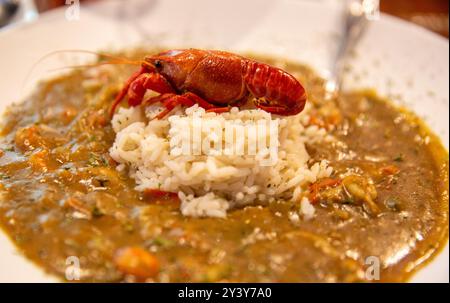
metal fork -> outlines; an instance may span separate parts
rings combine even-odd
[[[337,52],[333,61],[326,84],[327,98],[334,98],[341,89],[342,87],[342,79],[344,68],[349,58],[350,53],[354,50],[367,28],[370,19],[378,19],[379,13],[379,0],[345,0],[344,19],[344,25],[342,37],[339,43]]]
[[[37,18],[39,14],[34,0],[0,0],[0,27],[7,26],[13,23],[27,22],[31,22]]]
[[[4,26],[4,25],[8,24],[15,14],[17,13],[19,6],[18,0],[0,0],[0,27]]]

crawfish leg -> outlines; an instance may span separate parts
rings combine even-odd
[[[208,112],[213,112],[217,113],[228,112],[230,109],[230,107],[217,107],[214,105],[205,100],[199,96],[191,92],[186,92],[183,96],[187,97],[193,101]]]
[[[255,105],[259,108],[267,112],[279,115],[288,115],[292,114],[290,109],[284,107],[278,106],[271,106],[265,105],[258,103],[255,102]]]
[[[155,117],[153,117],[157,119],[161,119],[163,118],[172,111],[175,107],[179,105],[192,106],[196,103],[195,102],[189,98],[183,95],[169,94],[165,94],[160,96],[160,99],[156,102],[161,102],[165,108],[165,110],[163,111]]]
[[[177,105],[183,105],[189,107],[197,104],[201,107],[208,111],[215,111],[219,109],[224,109],[222,108],[218,108],[213,105],[207,101],[195,94],[190,92],[188,92],[182,95],[178,95],[170,93],[154,97],[147,101],[146,100],[146,104],[153,104],[159,102],[161,102],[166,109],[154,118],[160,119],[164,117],[174,109]]]
[[[175,99],[178,95],[171,93],[166,93],[168,94],[163,94],[149,98],[142,103],[146,106],[152,105],[157,103],[161,103],[166,109],[156,116],[151,119],[151,120],[156,119],[160,119],[162,118],[170,112],[176,105],[169,103],[169,101]]]
[[[110,112],[110,116],[113,116],[115,110],[127,93],[129,89],[131,84],[142,74],[146,72],[146,68],[141,68],[140,70],[136,72],[128,79],[123,87],[119,93],[116,97],[112,105]]]
[[[175,91],[167,80],[161,74],[155,73],[143,73],[134,80],[129,87],[128,92],[128,102],[130,106],[136,106],[141,104],[143,100],[145,94],[147,90],[152,90],[158,93],[162,94],[175,93]]]

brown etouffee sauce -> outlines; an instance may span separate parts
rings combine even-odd
[[[266,62],[278,65],[295,75],[306,87],[312,108],[310,122],[326,128],[337,140],[325,143],[306,143],[313,162],[326,158],[334,169],[331,182],[324,180],[313,190],[316,214],[313,219],[290,220],[291,214],[299,210],[299,201],[278,201],[267,205],[251,206],[230,211],[226,219],[182,217],[177,199],[149,197],[134,190],[134,181],[124,172],[116,171],[116,164],[108,155],[115,137],[108,114],[112,100],[123,82],[135,67],[111,67],[97,71],[75,70],[58,78],[41,83],[32,95],[21,103],[9,107],[2,118],[0,150],[0,225],[24,255],[49,272],[65,280],[67,257],[74,256],[80,259],[81,281],[167,281],[320,282],[342,282],[371,281],[367,275],[374,257],[381,262],[380,281],[406,281],[419,268],[438,253],[448,239],[448,154],[439,141],[418,118],[369,92],[342,93],[335,101],[324,101],[324,82],[306,67],[291,63],[265,58]],[[348,181],[357,194],[361,190],[373,203],[374,210],[364,200],[352,195],[344,185]],[[141,58],[145,53],[137,51],[134,57]]]

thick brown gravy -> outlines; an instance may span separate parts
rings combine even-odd
[[[292,222],[288,215],[298,204],[281,200],[266,206],[253,206],[231,211],[226,219],[182,217],[177,201],[168,199],[155,200],[141,195],[133,189],[135,183],[126,174],[117,171],[108,151],[114,139],[107,112],[115,93],[132,68],[114,68],[114,73],[99,73],[91,84],[86,82],[86,73],[78,71],[41,84],[32,96],[20,104],[9,108],[3,117],[0,147],[0,225],[22,252],[48,272],[65,280],[66,260],[71,255],[80,259],[81,281],[137,281],[143,275],[149,281],[336,282],[371,281],[373,259],[380,262],[380,281],[405,281],[419,268],[438,253],[448,239],[448,154],[439,141],[419,119],[368,92],[353,93],[339,96],[337,102],[325,102],[323,81],[306,68],[288,62],[284,67],[304,83],[314,106],[312,122],[328,128],[339,140],[329,144],[308,144],[308,150],[314,159],[328,159],[335,170],[333,178],[340,179],[350,173],[360,178],[353,182],[368,190],[375,190],[374,200],[377,210],[375,214],[356,198],[343,194],[339,187],[327,188],[319,192],[315,219]],[[140,247],[143,252],[142,270],[156,262],[152,274],[128,271],[123,259],[118,262],[117,254],[123,247]],[[372,180],[371,188],[363,180]]]

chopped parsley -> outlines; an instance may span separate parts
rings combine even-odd
[[[396,162],[403,162],[404,160],[404,155],[402,154],[397,155],[396,158],[395,156],[393,160]]]
[[[9,176],[5,174],[0,172],[0,179],[5,180],[10,179],[10,176]]]
[[[154,238],[152,242],[152,244],[162,247],[169,247],[174,245],[175,244],[172,240],[162,236],[157,236],[159,237]]]
[[[132,223],[130,222],[125,222],[127,223],[123,224],[123,227],[126,232],[130,233],[134,232],[134,227]]]
[[[90,154],[89,152],[88,164],[92,167],[109,166],[109,162],[108,161],[104,156],[96,154],[91,152]]]
[[[104,215],[104,214],[97,206],[93,206],[95,207],[93,208],[91,213],[93,217],[100,217]]]

